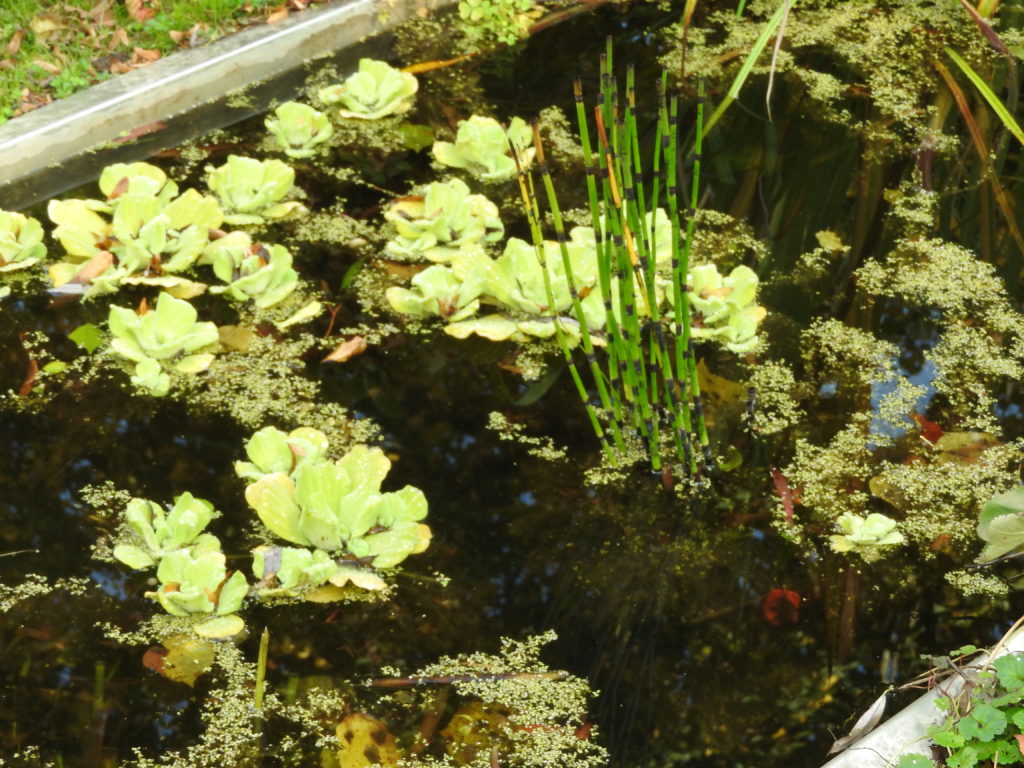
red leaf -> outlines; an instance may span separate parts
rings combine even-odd
[[[922,431],[922,438],[933,446],[944,434],[943,429],[938,425],[927,419],[921,414],[915,412],[911,414],[911,418],[918,423]]]
[[[796,623],[799,618],[799,609],[801,598],[798,592],[778,588],[774,588],[765,597],[762,604],[762,612],[767,621],[774,626]]]
[[[168,652],[164,647],[154,647],[149,648],[145,653],[142,659],[143,666],[157,673],[163,674],[164,665]]]
[[[34,359],[30,358],[28,364],[26,374],[18,391],[19,396],[25,397],[30,394],[34,386],[39,369],[38,363]]]

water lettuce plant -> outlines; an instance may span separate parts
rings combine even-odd
[[[452,179],[446,182],[434,182],[391,204],[384,213],[384,218],[394,226],[397,235],[386,243],[386,250],[389,256],[406,259],[425,259],[436,262],[449,262],[462,245],[479,242],[493,242],[500,239],[504,232],[497,206],[483,195],[470,193],[469,187],[460,179]]]
[[[988,561],[997,559],[1024,546],[1024,487],[1018,487],[994,497],[987,503],[978,519],[977,531],[979,537],[987,543],[979,557],[979,561]]]
[[[193,374],[205,370],[213,360],[213,353],[198,351],[218,343],[218,332],[213,322],[197,322],[197,313],[190,303],[162,292],[157,300],[155,310],[138,313],[130,309],[114,306],[109,309],[108,326],[113,337],[109,346],[115,354],[137,363],[131,381],[136,387],[155,396],[163,396],[169,391],[170,380],[167,368],[181,373]]]
[[[385,62],[363,57],[359,63],[358,71],[341,83],[321,89],[317,97],[326,105],[340,105],[338,112],[340,117],[372,120],[404,113],[412,107],[419,83],[413,74],[395,69]]]
[[[240,608],[249,588],[244,575],[237,570],[228,577],[225,556],[222,552],[217,537],[203,531],[215,514],[212,503],[185,493],[177,497],[169,512],[154,502],[139,498],[130,499],[123,516],[131,535],[114,546],[113,554],[116,559],[134,569],[144,569],[156,565],[159,588],[145,595],[160,603],[168,613],[178,616],[211,613],[222,615],[232,614]]]
[[[766,315],[765,307],[755,304],[759,280],[755,272],[745,265],[736,266],[728,276],[722,276],[714,263],[696,265],[689,271],[690,300],[695,316],[691,335],[697,339],[712,339],[733,353],[751,352],[758,344],[757,332],[759,323]]]
[[[213,286],[210,293],[223,293],[238,301],[253,300],[258,308],[267,308],[280,302],[294,290],[298,283],[298,274],[292,267],[292,256],[284,246],[255,243],[246,233],[240,231],[231,233],[210,243],[204,251],[200,263],[211,265],[216,276],[227,285]]]
[[[441,165],[465,169],[477,178],[487,181],[506,181],[516,174],[516,163],[511,154],[510,144],[515,147],[523,167],[529,166],[536,152],[532,145],[532,133],[530,128],[520,117],[513,117],[507,129],[493,118],[473,114],[469,119],[458,122],[455,142],[435,141],[432,150],[433,156]]]
[[[850,513],[839,516],[836,522],[843,533],[829,536],[830,547],[835,551],[843,553],[852,551],[858,554],[867,562],[874,562],[881,558],[884,553],[883,548],[901,545],[905,542],[903,535],[897,529],[897,522],[879,513],[871,513],[866,518]]]
[[[274,429],[261,430],[245,445],[249,461],[235,465],[240,476],[257,477],[245,490],[246,500],[271,532],[290,543],[313,548],[311,557],[293,561],[315,571],[301,577],[288,577],[294,590],[298,579],[307,584],[320,583],[326,567],[323,552],[341,569],[330,572],[326,580],[334,583],[350,581],[351,566],[364,563],[379,569],[393,568],[411,554],[424,551],[430,543],[430,528],[420,522],[427,515],[427,503],[422,491],[409,485],[395,492],[381,492],[380,487],[390,468],[390,462],[380,449],[357,445],[335,462],[323,455],[327,441],[324,435],[308,428],[288,434]],[[256,569],[258,579],[267,579],[266,555]]]
[[[253,225],[304,214],[308,211],[300,202],[284,200],[294,186],[295,174],[294,169],[282,161],[273,159],[263,161],[231,154],[223,166],[207,168],[207,184],[219,200],[224,211],[224,222],[231,225]]]
[[[267,117],[265,121],[266,128],[275,138],[287,156],[298,159],[310,157],[315,154],[316,147],[329,139],[333,134],[333,127],[327,115],[301,102],[290,101],[276,107],[273,117]]]
[[[43,242],[43,232],[40,222],[35,218],[16,212],[10,212],[0,209],[0,272],[6,272],[30,267],[38,263],[46,254],[46,248]]]

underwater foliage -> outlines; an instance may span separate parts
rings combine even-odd
[[[458,123],[455,142],[435,141],[432,150],[434,158],[444,166],[464,169],[478,179],[495,182],[511,179],[516,173],[516,163],[511,154],[510,145],[515,147],[523,167],[530,166],[536,150],[531,146],[532,134],[528,125],[520,117],[513,117],[506,130],[495,118],[478,115],[473,116]]]
[[[121,357],[136,363],[135,372],[131,379],[135,386],[154,396],[166,395],[170,386],[170,378],[164,366],[179,373],[194,374],[204,371],[213,360],[213,354],[198,351],[218,343],[217,327],[211,322],[198,322],[196,309],[187,301],[175,298],[167,293],[160,293],[154,310],[137,313],[131,309],[115,306],[110,307],[108,323],[112,337],[110,349]]]
[[[344,118],[374,120],[393,115],[399,115],[411,109],[419,83],[413,74],[395,69],[385,62],[366,58],[359,61],[359,69],[342,83],[321,89],[318,93],[319,100],[327,105],[339,104],[338,115]]]
[[[493,242],[501,239],[504,229],[497,206],[481,194],[471,194],[468,186],[458,178],[444,182],[433,182],[394,202],[385,210],[384,217],[394,228],[397,234],[386,243],[386,252],[393,257],[413,260],[424,259],[435,262],[449,262],[461,246],[479,242]]]
[[[299,201],[285,201],[294,186],[295,172],[293,168],[280,160],[259,160],[230,154],[225,165],[207,168],[207,184],[217,197],[224,211],[224,222],[231,225],[258,225],[288,217],[305,215],[308,211]]]
[[[333,127],[327,116],[310,106],[299,102],[289,101],[277,107],[274,111],[274,116],[265,118],[265,126],[288,157],[300,159],[313,156],[318,146],[329,139],[333,134]]]

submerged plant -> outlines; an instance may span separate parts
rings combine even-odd
[[[111,348],[118,355],[136,363],[135,373],[131,380],[135,386],[155,396],[163,396],[169,391],[170,379],[165,367],[181,373],[192,374],[205,370],[213,360],[213,354],[197,352],[218,342],[217,327],[211,322],[198,322],[196,309],[188,302],[162,292],[157,300],[155,310],[138,313],[127,308],[111,306],[108,323],[112,335]]]
[[[511,154],[510,144],[519,155],[521,165],[528,167],[536,151],[531,147],[532,135],[529,127],[520,117],[513,117],[507,129],[493,118],[473,114],[468,120],[459,121],[455,143],[436,141],[432,149],[435,159],[443,165],[464,169],[484,181],[505,181],[516,175],[516,163]]]
[[[424,258],[436,262],[449,262],[462,245],[480,242],[492,242],[501,238],[504,231],[497,206],[483,195],[470,193],[469,187],[460,179],[452,179],[446,182],[433,182],[416,194],[401,198],[388,207],[383,216],[396,228],[397,236],[388,241],[386,249],[390,256],[408,259]]]
[[[231,225],[263,224],[268,221],[279,220],[289,216],[305,214],[307,210],[300,202],[283,200],[294,187],[295,170],[281,160],[267,160],[263,161],[231,154],[225,165],[215,168],[207,167],[207,184],[220,201],[225,213],[224,222]]]
[[[265,121],[266,128],[275,138],[287,156],[294,158],[308,158],[315,154],[315,148],[333,136],[333,127],[326,115],[310,106],[299,102],[289,101],[275,108],[274,117],[267,117]]]
[[[346,118],[368,119],[372,120],[403,113],[411,109],[419,83],[413,74],[395,69],[385,62],[366,58],[359,61],[359,69],[342,83],[322,89],[318,92],[318,98],[325,104],[331,105],[340,104],[339,115]]]
[[[46,248],[43,242],[43,231],[39,221],[32,217],[16,212],[10,212],[0,209],[0,272],[6,272],[30,267],[38,263],[46,254]]]
[[[291,570],[285,572],[290,586],[279,588],[294,591],[300,586],[328,581],[339,586],[350,580],[364,587],[354,569],[361,561],[381,570],[393,567],[410,555],[424,551],[430,543],[430,528],[420,522],[427,515],[427,502],[421,490],[408,485],[394,493],[379,490],[391,464],[380,449],[357,445],[339,460],[331,462],[323,454],[326,436],[307,428],[288,435],[277,430],[261,430],[246,444],[250,461],[235,465],[239,475],[259,478],[246,487],[245,498],[271,532],[291,543],[314,548],[310,556],[288,555]],[[284,565],[280,559],[269,569],[265,552],[255,564],[256,576],[265,582]],[[333,570],[326,565],[325,556],[336,566]],[[277,576],[278,585],[284,577]]]

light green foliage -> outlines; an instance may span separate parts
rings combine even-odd
[[[469,187],[460,179],[452,179],[446,182],[434,182],[395,202],[385,212],[384,217],[395,229],[397,236],[388,241],[386,249],[389,256],[406,259],[426,259],[436,262],[449,262],[461,245],[479,242],[492,242],[500,239],[504,232],[497,206],[483,195],[470,193]]]
[[[442,165],[464,169],[483,181],[504,181],[512,178],[516,173],[516,164],[511,154],[510,143],[516,147],[523,167],[529,167],[536,151],[532,144],[532,130],[520,117],[513,117],[507,129],[493,118],[473,114],[468,120],[459,121],[455,142],[435,141],[432,150],[435,159]]]
[[[979,557],[979,561],[993,560],[1024,546],[1024,487],[1018,487],[994,497],[986,504],[978,521],[977,533],[980,538],[986,542],[986,546]]]
[[[399,313],[417,316],[438,315],[453,322],[463,320],[476,314],[480,305],[479,298],[482,288],[480,276],[475,274],[467,275],[467,280],[460,280],[451,267],[433,265],[411,278],[412,290],[393,286],[387,290],[386,297],[392,308]]]
[[[459,14],[462,20],[463,29],[470,42],[477,45],[492,45],[496,43],[511,45],[528,35],[530,25],[533,19],[530,12],[537,8],[531,0],[459,0]]]
[[[275,138],[287,156],[294,158],[306,158],[314,155],[316,147],[329,139],[333,134],[333,127],[326,115],[308,105],[290,100],[276,108],[273,117],[267,117],[265,121],[266,128]]]
[[[215,198],[190,189],[179,195],[177,186],[160,168],[142,162],[107,166],[101,174],[98,184],[107,200],[51,200],[48,207],[48,215],[57,226],[53,234],[62,244],[70,259],[50,266],[49,271],[52,282],[59,287],[73,280],[90,260],[101,258],[105,250],[112,254],[108,262],[91,266],[85,298],[116,291],[123,282],[157,284],[165,287],[190,286],[203,287],[172,275],[190,269],[209,240],[209,230],[221,226],[223,214]],[[149,275],[154,268],[158,270],[158,276]]]
[[[255,306],[262,309],[276,305],[294,291],[298,284],[298,274],[292,267],[292,256],[284,246],[254,243],[246,233],[237,231],[211,242],[204,250],[199,263],[211,265],[216,276],[227,285],[211,287],[211,293],[224,293],[238,301],[254,300]]]
[[[157,568],[157,576],[160,586],[155,592],[147,592],[146,596],[156,600],[172,615],[181,616],[199,613],[231,614],[239,609],[248,591],[248,585],[241,571],[236,571],[227,578],[226,559],[221,551],[180,549],[169,553],[162,557]]]
[[[43,231],[38,219],[19,213],[0,210],[0,272],[4,272],[31,267],[40,261],[46,254],[46,248],[43,242]]]
[[[419,83],[414,75],[394,68],[382,61],[365,58],[360,60],[358,72],[348,77],[343,83],[322,89],[318,93],[318,97],[325,105],[341,104],[338,113],[341,117],[373,120],[406,112],[412,107]]]
[[[249,461],[235,464],[238,475],[257,479],[246,487],[246,499],[265,525],[276,535],[292,543],[315,548],[309,559],[302,556],[281,550],[269,575],[286,565],[290,592],[302,585],[329,581],[339,587],[350,580],[358,585],[377,590],[385,585],[370,580],[371,586],[344,560],[365,559],[378,569],[392,568],[409,555],[424,551],[429,544],[430,528],[419,522],[427,515],[427,503],[422,491],[409,485],[395,492],[381,492],[380,487],[391,466],[381,449],[358,445],[334,463],[326,458],[326,437],[318,431],[303,427],[289,434],[270,428],[258,431],[246,444]],[[262,553],[256,570],[261,579],[268,579],[266,553]],[[315,551],[324,551],[335,567],[324,579],[325,560]],[[314,570],[313,575],[294,576],[305,568]]]
[[[1022,754],[1014,735],[1020,733],[1024,723],[1024,660],[1019,654],[1005,654],[991,661],[992,672],[974,670],[966,673],[978,682],[967,688],[967,693],[954,699],[948,697],[940,698],[936,704],[949,713],[942,724],[929,727],[928,733],[933,742],[949,751],[944,763],[951,768],[972,768],[983,765],[1017,765],[1022,763]],[[904,757],[899,761],[898,768],[911,768],[916,765]]]
[[[209,502],[185,493],[176,498],[173,506],[167,513],[155,502],[133,497],[122,514],[128,531],[114,547],[113,557],[134,569],[157,567],[158,589],[145,594],[160,603],[169,614],[176,616],[211,613],[226,615],[237,611],[248,591],[248,584],[240,571],[227,575],[226,560],[216,536],[203,531],[216,513]]]
[[[693,309],[702,320],[692,328],[692,337],[713,339],[733,353],[744,353],[752,351],[760,344],[757,335],[758,324],[768,314],[765,308],[756,304],[758,281],[756,273],[747,266],[741,265],[733,269],[729,275],[724,277],[719,273],[716,265],[708,263],[693,267],[688,276],[688,283],[691,289],[690,299]]]
[[[216,168],[207,166],[207,184],[220,201],[225,213],[224,222],[231,225],[246,225],[259,224],[308,213],[307,209],[300,202],[283,200],[294,187],[295,173],[293,168],[279,160],[267,160],[263,161],[231,154],[224,165]]]
[[[872,513],[865,518],[852,514],[843,514],[837,520],[837,524],[843,533],[830,536],[830,546],[834,551],[843,553],[852,551],[857,553],[867,562],[874,562],[884,554],[883,548],[901,545],[906,540],[897,529],[897,522],[879,513]]]
[[[169,389],[170,379],[164,367],[186,374],[198,373],[206,369],[213,359],[213,354],[197,352],[218,342],[217,327],[211,322],[197,322],[197,311],[186,301],[178,299],[166,293],[160,293],[154,310],[141,315],[129,309],[115,306],[110,307],[108,323],[112,335],[111,348],[116,354],[136,363],[132,384],[154,396],[164,396]]]
[[[134,543],[120,543],[115,546],[113,554],[116,559],[134,569],[150,568],[165,555],[173,551],[184,548],[193,548],[198,551],[219,550],[217,539],[203,531],[214,515],[213,505],[208,501],[193,497],[191,493],[184,493],[176,498],[173,506],[169,512],[165,512],[162,507],[154,502],[139,498],[131,499],[124,513],[124,521],[135,535]]]

